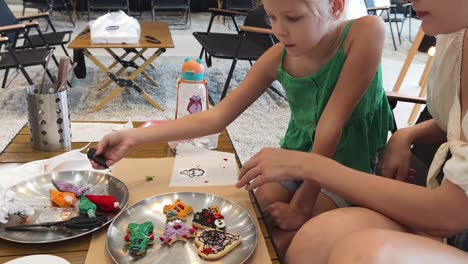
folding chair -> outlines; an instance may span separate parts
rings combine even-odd
[[[185,25],[185,28],[191,28],[191,17],[190,0],[151,0],[151,9],[153,22],[156,18],[157,12],[176,11],[181,12],[183,21],[182,23],[169,23],[175,25]],[[163,18],[168,18],[167,16]]]
[[[90,14],[92,10],[108,10],[106,11],[115,10],[124,10],[129,16],[130,12],[130,7],[129,0],[87,0],[88,14],[88,20],[90,20]]]
[[[25,67],[42,65],[51,81],[54,82],[54,79],[50,72],[46,66],[46,59],[49,53],[53,52],[53,48],[43,45],[43,47],[35,47],[27,49],[15,49],[14,41],[12,41],[6,36],[16,36],[22,33],[27,39],[28,37],[26,33],[29,29],[39,27],[38,23],[26,23],[24,24],[19,24],[8,26],[0,26],[0,70],[5,70],[5,72],[2,84],[2,88],[5,88],[7,82],[8,74],[10,69],[16,69],[22,73],[26,79],[30,86],[34,84],[34,83],[25,69]]]
[[[23,0],[23,8],[22,15],[24,16],[26,8],[30,8],[37,9],[41,12],[46,12],[51,15],[56,8],[65,8],[67,14],[72,24],[75,28],[75,24],[70,11],[69,6],[70,5],[71,7],[71,3],[66,1],[67,0],[62,0],[58,3],[53,0]]]
[[[236,65],[238,60],[246,60],[251,63],[259,58],[262,54],[276,43],[276,39],[273,36],[272,31],[268,25],[265,12],[262,5],[246,13],[219,9],[210,9],[211,17],[207,32],[194,32],[193,35],[202,46],[202,50],[200,54],[200,60],[205,53],[205,60],[208,67],[212,65],[211,57],[223,59],[230,59],[232,62],[224,88],[222,92],[220,100],[225,97]],[[244,26],[240,28],[239,33],[216,33],[210,32],[213,21],[216,16],[226,16],[231,17],[237,27],[235,20],[235,15],[246,15]],[[280,96],[286,99],[284,95],[270,85],[271,89]]]
[[[224,4],[224,9],[234,11],[243,12],[247,13],[253,7],[252,5],[252,1],[250,0],[226,0],[222,3]]]
[[[49,16],[47,13],[38,14],[36,15],[17,17],[13,14],[9,7],[5,2],[5,0],[0,0],[0,26],[4,26],[17,25],[23,22],[27,21],[31,22],[35,19],[45,19],[52,31],[51,32],[43,33],[40,31],[39,27],[27,27],[26,33],[28,37],[28,39],[21,35],[16,36],[10,32],[7,36],[14,45],[14,49],[22,49],[35,47],[52,46],[60,46],[64,52],[65,55],[71,59],[65,46],[65,45],[69,43],[71,39],[72,31],[63,31],[57,32]],[[31,34],[30,29],[34,28],[38,34]],[[18,45],[17,40],[23,40],[22,45]],[[54,55],[53,58],[58,67],[58,63]]]
[[[368,15],[373,15],[380,16],[385,22],[389,24],[391,34],[393,43],[394,49],[397,50],[397,48],[393,30],[392,23],[396,25],[397,33],[399,40],[400,45],[401,43],[401,34],[403,26],[406,16],[397,16],[397,7],[403,8],[407,8],[412,4],[401,4],[398,0],[398,6],[395,4],[391,4],[383,6],[375,6],[374,0],[365,0],[365,4],[367,8]],[[402,23],[400,28],[399,23]],[[381,16],[384,15],[386,16]]]

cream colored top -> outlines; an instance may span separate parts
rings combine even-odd
[[[442,144],[436,153],[428,173],[427,186],[433,188],[439,186],[436,177],[442,167],[449,150],[453,156],[446,163],[443,169],[444,175],[444,180],[449,180],[464,190],[468,196],[468,143],[461,140],[461,133],[468,139],[468,119],[466,113],[461,123],[460,87],[460,82],[463,51],[463,42],[465,30],[446,35],[439,35],[437,39],[436,52],[430,74],[428,88],[428,94],[427,103],[429,111],[441,129],[447,132],[447,143]]]

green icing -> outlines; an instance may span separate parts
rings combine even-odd
[[[80,213],[84,215],[88,215],[89,217],[93,217],[97,216],[95,215],[97,208],[97,206],[84,196],[83,195],[80,199],[79,208]]]
[[[154,228],[153,223],[148,221],[141,224],[131,223],[127,226],[127,230],[129,237],[129,244],[128,248],[131,256],[135,258],[143,255],[147,249],[148,245],[152,243],[154,238],[152,235]]]

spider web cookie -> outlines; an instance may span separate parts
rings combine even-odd
[[[195,240],[195,244],[198,248],[198,252],[199,256],[203,259],[212,260],[218,259],[226,255],[241,243],[241,236],[213,229],[206,229],[200,231],[196,236]]]

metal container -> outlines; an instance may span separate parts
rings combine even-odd
[[[61,149],[71,149],[71,130],[70,115],[68,109],[67,92],[66,90],[56,93],[38,93],[38,87],[34,85],[26,87],[26,93],[28,113],[28,120],[30,132],[30,136],[31,143],[34,149],[46,151],[53,151]],[[42,90],[45,92],[53,89],[53,84],[45,84]]]

